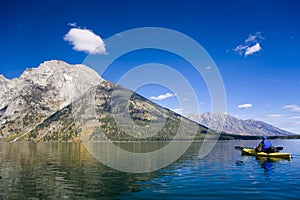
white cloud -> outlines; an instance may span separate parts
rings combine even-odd
[[[300,107],[297,105],[287,105],[282,108],[284,109],[289,110],[293,112],[300,112]]]
[[[211,68],[211,66],[206,66],[205,68],[206,70],[210,70]]]
[[[69,26],[73,27],[77,27],[77,23],[75,22],[71,23],[68,23]]]
[[[290,119],[300,119],[300,116],[291,116]]]
[[[256,32],[254,35],[250,34],[247,39],[246,39],[244,44],[239,45],[233,49],[236,52],[241,55],[244,55],[245,57],[260,51],[262,50],[260,42],[264,39],[261,35],[261,32]]]
[[[172,111],[173,111],[181,115],[182,115],[183,111],[183,109],[181,108],[175,108],[177,109],[172,109]]]
[[[244,53],[244,50],[248,48],[248,46],[246,45],[239,45],[233,50],[239,53],[241,55],[245,54]]]
[[[250,33],[249,37],[245,40],[246,43],[255,41],[256,40],[256,36],[255,35],[251,35]]]
[[[64,40],[69,42],[72,46],[73,44],[73,49],[77,51],[80,51],[91,54],[107,54],[105,47],[105,45],[101,37],[92,32],[91,30],[78,28],[71,28],[69,32],[64,36]],[[68,25],[76,25],[76,23],[71,23]]]
[[[284,108],[282,109],[292,109],[298,106],[296,105],[286,105],[282,107]]]
[[[267,116],[267,117],[272,118],[280,118],[284,116],[281,114],[270,114],[268,115]]]
[[[253,54],[253,53],[261,51],[262,49],[259,43],[256,43],[256,44],[250,47],[247,47],[247,48],[245,52],[245,56],[247,56]]]
[[[239,110],[240,109],[247,109],[252,107],[252,104],[246,103],[248,104],[244,104],[238,105]]]
[[[261,32],[256,32],[254,35],[250,34],[249,36],[245,41],[245,43],[249,43],[254,42],[254,43],[260,41],[258,40],[262,40],[265,39],[261,36]]]
[[[116,33],[118,34],[114,34],[119,37],[123,37],[124,36],[120,33]]]
[[[171,97],[176,96],[175,94],[167,93],[165,94],[164,94],[157,96],[151,96],[150,99],[155,100],[159,100],[160,101]]]

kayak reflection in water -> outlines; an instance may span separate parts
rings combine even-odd
[[[272,162],[276,162],[277,161],[272,161],[272,160],[265,158],[260,158],[262,157],[255,159],[258,160],[261,165],[261,166],[265,171],[269,171],[272,170],[273,164],[272,166]]]
[[[259,163],[262,168],[263,168],[265,177],[266,180],[270,180],[274,167],[273,169],[273,163],[279,160],[274,159],[274,160],[264,157],[257,157],[256,159]]]
[[[276,149],[274,148],[269,140],[267,140],[267,136],[262,136],[262,140],[259,144],[255,149],[256,152],[261,152],[272,153],[276,152]]]

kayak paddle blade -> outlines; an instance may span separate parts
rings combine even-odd
[[[279,151],[284,149],[282,148],[284,147],[276,147],[275,149]]]
[[[241,151],[244,147],[237,146],[233,147],[237,150],[240,150]]]

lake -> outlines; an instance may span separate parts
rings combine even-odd
[[[240,152],[234,149],[234,146],[255,146],[260,141],[238,141],[219,141],[210,153],[204,158],[199,158],[198,154],[201,143],[194,142],[186,153],[170,165],[166,167],[153,172],[136,174],[121,172],[110,168],[100,162],[92,156],[82,143],[0,143],[0,199],[157,199],[231,199],[299,199],[300,193],[300,140],[272,140],[273,146],[284,146],[283,152],[291,152],[293,157],[291,161],[283,160],[273,162],[265,160],[260,160],[254,157],[242,156]],[[160,142],[138,143],[138,147],[151,146],[162,146]],[[125,149],[136,149],[137,143],[124,143],[120,145]],[[95,145],[103,145],[101,142]]]

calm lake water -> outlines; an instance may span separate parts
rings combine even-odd
[[[291,161],[282,160],[275,162],[259,160],[254,157],[243,157],[239,151],[235,150],[233,146],[254,146],[260,141],[220,141],[209,155],[202,159],[198,157],[200,143],[194,143],[188,151],[176,161],[167,167],[150,173],[134,174],[117,171],[102,164],[89,154],[84,145],[79,143],[0,143],[0,199],[157,199],[231,199],[299,199],[300,195],[300,140],[273,140],[274,146],[284,146],[284,152],[291,152],[293,156]],[[137,145],[130,143],[122,144],[124,149],[132,149]],[[138,146],[159,146],[161,144],[149,143]]]

